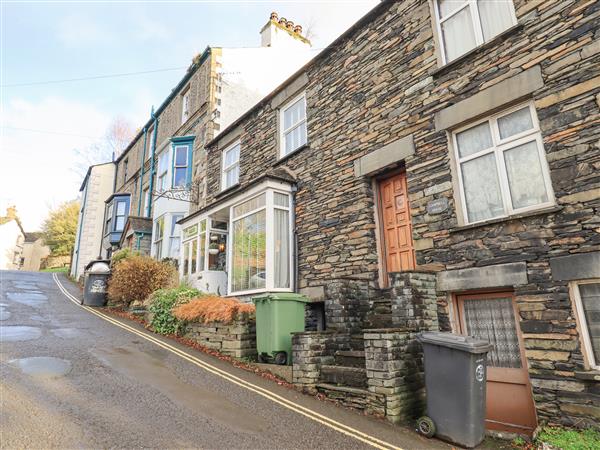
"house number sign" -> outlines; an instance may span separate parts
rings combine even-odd
[[[444,212],[448,209],[448,200],[446,197],[442,197],[428,202],[426,207],[428,214],[433,215],[440,214]]]

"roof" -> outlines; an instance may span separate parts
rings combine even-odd
[[[186,73],[176,86],[172,89],[170,93],[161,104],[156,111],[154,111],[150,118],[146,123],[134,137],[129,144],[117,158],[115,161],[117,163],[121,161],[138,140],[152,124],[157,116],[163,111],[170,102],[179,92],[196,71],[198,70],[204,61],[211,53],[213,48],[220,48],[207,46],[205,50],[199,55],[194,58],[191,65],[188,68]]]
[[[92,169],[95,167],[111,164],[115,164],[113,163],[115,162],[111,161],[110,162],[102,163],[91,165],[89,166],[85,176],[82,182],[81,186],[79,190],[80,192],[84,190],[87,180],[88,179]]]
[[[24,232],[25,242],[34,242],[38,240],[39,239],[43,238],[44,234],[41,232]]]
[[[153,223],[152,218],[136,216],[129,216],[124,226],[120,241],[120,245],[122,245],[126,237],[127,237],[133,233],[137,233],[152,234],[152,227]]]
[[[379,4],[374,7],[330,44],[282,83],[271,92],[224,129],[204,146],[209,147],[217,143],[220,139],[263,106],[268,101],[284,89],[303,73],[317,63],[321,59],[329,55],[339,46],[341,42],[370,21],[385,8],[395,1],[393,0],[382,0]]]
[[[132,194],[128,192],[116,192],[112,194],[105,200],[106,205],[107,204],[111,202],[110,201],[115,197],[122,196],[131,196]]]

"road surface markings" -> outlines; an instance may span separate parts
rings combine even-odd
[[[68,292],[59,280],[58,276],[54,272],[53,277],[59,289],[68,299],[80,307],[110,323],[153,343],[173,353],[199,367],[230,382],[264,397],[282,406],[321,424],[376,448],[384,450],[403,450],[400,448],[375,437],[343,424],[287,399],[257,385],[251,383],[203,361],[198,358],[151,335],[119,321],[93,308],[82,305],[80,300]]]

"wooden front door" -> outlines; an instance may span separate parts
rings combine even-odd
[[[406,173],[402,172],[379,181],[379,200],[382,235],[382,250],[385,258],[385,273],[413,270],[415,266],[415,256],[412,238],[412,231],[407,189]]]
[[[483,339],[490,342],[494,347],[488,354],[488,364],[486,394],[486,429],[504,431],[528,435],[532,434],[537,424],[535,410],[521,335],[516,318],[517,314],[512,293],[459,295],[456,299],[460,331],[463,334]]]

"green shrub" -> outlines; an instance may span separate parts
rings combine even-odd
[[[143,301],[156,290],[170,287],[176,284],[177,272],[171,265],[160,262],[145,256],[128,256],[113,267],[112,275],[109,281],[108,296],[111,303],[128,308],[133,301]]]
[[[183,322],[174,317],[172,313],[173,308],[201,295],[201,292],[184,284],[174,289],[162,289],[154,292],[148,300],[148,308],[152,315],[150,324],[154,331],[163,334],[180,334],[183,330]]]
[[[555,427],[544,427],[537,437],[535,441],[547,443],[554,447],[564,450],[591,450],[600,448],[600,431],[591,428],[583,430],[566,429]]]
[[[113,267],[115,266],[121,261],[132,256],[137,256],[141,255],[137,252],[133,251],[128,248],[124,248],[113,253],[111,259],[111,264]]]

